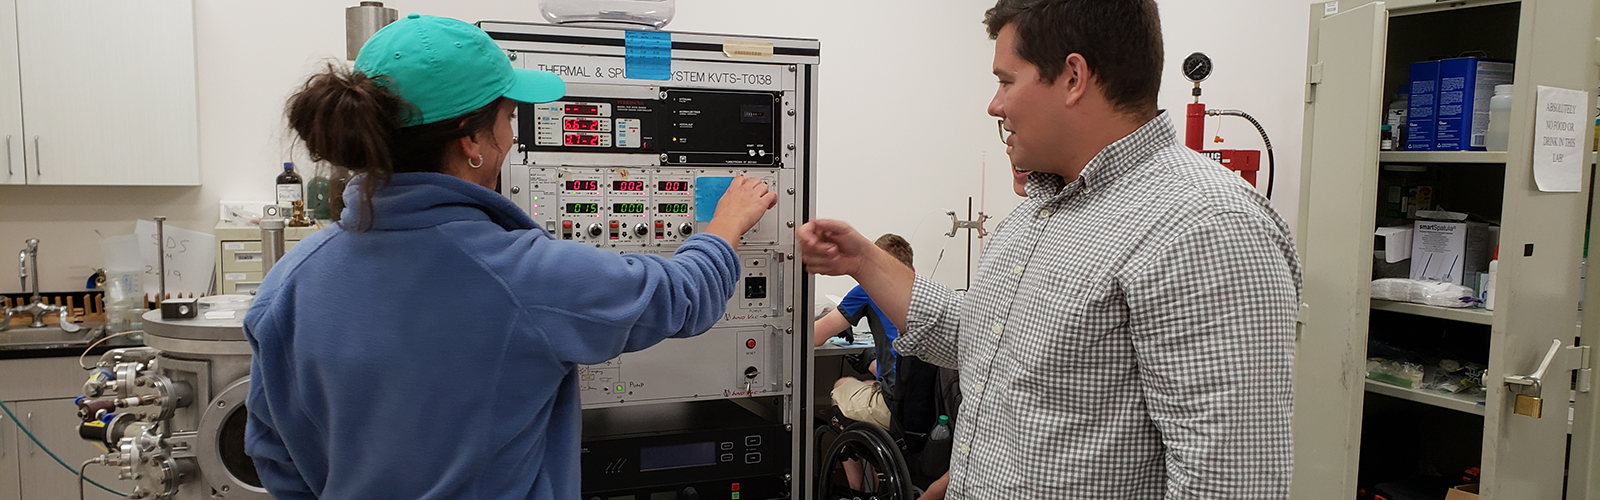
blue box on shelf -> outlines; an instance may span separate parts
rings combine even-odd
[[[1485,138],[1490,114],[1489,99],[1494,95],[1494,86],[1513,82],[1513,63],[1470,57],[1438,60],[1438,78],[1435,116],[1438,124],[1435,134],[1434,151],[1485,151]]]
[[[1413,62],[1409,69],[1410,90],[1408,105],[1405,151],[1434,151],[1436,133],[1438,126],[1435,116],[1438,87],[1439,65],[1438,61]]]

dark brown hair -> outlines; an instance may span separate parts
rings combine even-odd
[[[1041,82],[1054,83],[1064,69],[1065,61],[1070,54],[1080,53],[1108,100],[1119,112],[1140,117],[1153,116],[1156,112],[1164,54],[1159,14],[1155,0],[1000,0],[984,14],[990,39],[996,38],[1005,25],[1014,24],[1016,28],[1016,51],[1019,57],[1038,67]]]
[[[914,267],[913,258],[913,251],[911,245],[902,237],[892,233],[886,233],[875,240],[874,244],[887,252],[908,267]]]
[[[487,130],[492,134],[498,114],[499,100],[456,118],[408,127],[401,126],[405,117],[416,109],[374,78],[336,62],[329,62],[323,70],[311,76],[286,103],[286,114],[289,125],[304,145],[313,161],[326,162],[331,166],[334,187],[338,187],[353,174],[365,174],[360,189],[358,232],[371,229],[373,217],[372,196],[385,185],[395,172],[441,172],[450,143]],[[329,193],[330,213],[333,220],[339,221],[344,204],[341,188]]]

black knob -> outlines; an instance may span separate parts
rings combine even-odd
[[[744,375],[749,379],[753,379],[757,377],[760,371],[755,367],[751,366],[744,371]]]
[[[635,225],[634,232],[638,237],[644,237],[648,235],[649,230],[647,226],[643,224]]]
[[[598,237],[602,235],[603,230],[599,224],[591,224],[588,231],[591,237]]]
[[[679,496],[680,500],[699,500],[698,492],[695,488],[691,487],[685,487],[681,492]]]
[[[680,234],[686,237],[692,234],[694,230],[693,224],[687,223],[682,223],[680,226]]]

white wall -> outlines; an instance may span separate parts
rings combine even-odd
[[[991,0],[680,0],[671,30],[817,38],[822,41],[819,141],[818,204],[821,216],[848,220],[870,237],[895,231],[913,242],[918,269],[951,286],[965,285],[966,235],[946,239],[950,209],[965,217],[968,197],[996,223],[1019,202],[1010,192],[1008,164],[986,108],[995,86],[989,70],[993,47],[980,21]],[[101,261],[96,234],[131,233],[134,219],[166,215],[172,225],[207,231],[215,224],[218,200],[268,200],[281,162],[291,159],[282,116],[283,100],[326,58],[343,58],[343,10],[355,1],[281,0],[264,9],[260,4],[195,0],[202,188],[173,188],[0,186],[0,256],[32,237],[41,239],[41,275],[46,290],[74,290]],[[1307,5],[1273,0],[1214,2],[1167,0],[1162,3],[1168,61],[1161,101],[1180,126],[1189,88],[1178,67],[1189,51],[1207,52],[1218,69],[1206,85],[1205,102],[1212,106],[1247,110],[1265,125],[1274,140],[1280,175],[1274,197],[1286,220],[1295,221]],[[536,0],[394,1],[392,7],[471,20],[540,20]],[[1232,117],[1223,123],[1224,148],[1260,149],[1259,138],[1246,122]],[[819,279],[821,292],[842,295],[852,283],[846,278]],[[0,291],[19,291],[17,280],[0,279]]]

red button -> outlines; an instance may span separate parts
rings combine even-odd
[[[563,227],[566,228],[571,228],[573,224],[572,221],[568,220],[567,221],[563,221]]]
[[[756,340],[752,339],[747,339],[746,345],[748,349],[753,349],[757,346]]]
[[[732,483],[730,488],[732,492],[736,492],[740,491],[740,484],[738,483]]]
[[[616,222],[611,222],[610,225],[610,227],[614,229],[618,227],[618,223]]]

